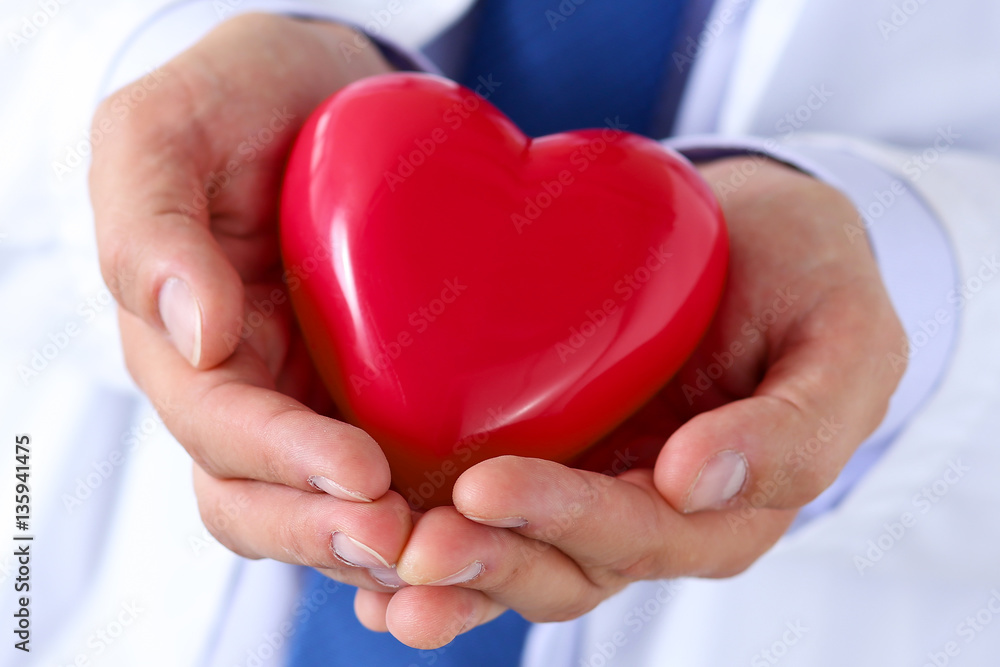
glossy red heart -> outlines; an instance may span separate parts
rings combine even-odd
[[[395,73],[353,83],[323,103],[304,126],[291,154],[283,193],[281,239],[295,311],[315,363],[345,417],[371,434],[386,452],[396,488],[417,508],[450,503],[451,487],[460,472],[480,461],[503,453],[568,461],[613,429],[661,388],[695,347],[711,319],[723,287],[728,252],[724,221],[710,189],[682,157],[643,137],[628,133],[612,118],[606,128],[529,139],[499,111],[475,93],[437,76]]]

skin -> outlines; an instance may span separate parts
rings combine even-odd
[[[348,59],[339,47],[356,39],[345,27],[250,14],[229,21],[163,68],[168,75],[95,151],[90,181],[102,270],[121,307],[120,323],[127,366],[193,460],[195,487],[204,522],[221,543],[242,556],[305,564],[359,588],[355,610],[363,623],[417,648],[435,648],[512,607],[534,622],[574,619],[633,581],[683,576],[724,577],[740,573],[770,548],[802,507],[830,484],[865,437],[878,425],[903,371],[885,361],[902,335],[867,242],[843,233],[858,213],[839,192],[785,165],[759,158],[734,158],[698,165],[723,205],[732,241],[728,287],[711,330],[684,368],[641,413],[612,436],[620,452],[633,447],[647,464],[615,477],[535,459],[502,457],[481,463],[458,478],[453,505],[416,515],[389,486],[389,466],[374,440],[337,419],[307,355],[286,301],[247,336],[239,335],[252,304],[283,288],[277,240],[277,198],[283,162],[298,127],[321,100],[350,81],[390,69],[374,47],[361,48]],[[183,356],[165,330],[157,306],[160,289],[171,276],[186,282],[202,313],[200,352]],[[278,99],[295,118],[204,207],[190,207],[192,195],[232,160],[240,143],[266,126]],[[724,450],[744,455],[750,472],[734,498],[710,508],[694,507],[692,489],[712,457]],[[365,545],[411,586],[383,586],[375,569],[351,566],[333,552],[331,535],[337,531]],[[724,373],[694,395],[700,375],[728,351],[733,357]],[[308,483],[311,476],[324,475],[353,494],[327,495]],[[473,580],[457,585],[436,584],[478,562],[483,568]],[[754,174],[733,189],[731,175],[750,160]],[[97,112],[95,125],[110,117],[114,94]],[[776,313],[776,293],[790,295]]]

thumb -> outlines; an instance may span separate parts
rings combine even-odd
[[[233,352],[237,325],[243,312],[243,282],[211,231],[207,201],[202,205],[196,194],[204,191],[204,175],[208,171],[193,142],[182,128],[168,132],[164,128],[177,127],[177,118],[191,116],[180,96],[170,95],[165,82],[154,99],[149,99],[125,119],[113,119],[117,129],[94,152],[90,181],[101,269],[105,282],[122,307],[168,335],[177,350],[196,368],[215,367]],[[96,111],[95,126],[112,121],[113,99],[109,99]],[[119,95],[129,95],[127,87]]]
[[[721,508],[748,501],[755,508],[796,509],[806,504],[831,485],[863,440],[875,429],[885,415],[890,398],[901,377],[901,370],[886,362],[886,354],[900,325],[886,299],[881,308],[845,308],[842,301],[833,297],[812,311],[799,326],[817,334],[792,336],[797,340],[780,351],[752,396],[697,415],[672,434],[657,459],[654,478],[658,490],[678,511],[689,512]]]

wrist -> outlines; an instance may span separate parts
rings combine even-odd
[[[856,219],[858,212],[854,205],[841,191],[786,163],[756,153],[722,158],[694,164],[699,172],[713,190],[727,218],[738,215],[743,216],[757,209],[767,210],[780,201],[783,208],[790,213],[799,209],[806,220],[810,217],[810,212],[820,210],[824,212],[823,218],[839,224]]]
[[[697,170],[710,185],[719,197],[729,199],[737,195],[748,196],[756,196],[760,188],[768,188],[799,185],[809,182],[817,182],[812,177],[789,165],[757,153],[749,153],[694,163]]]

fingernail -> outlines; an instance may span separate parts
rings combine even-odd
[[[484,564],[480,561],[474,561],[474,562],[452,575],[436,581],[430,582],[425,585],[436,586],[448,586],[466,583],[476,578],[481,575],[484,569]]]
[[[359,502],[371,503],[372,499],[365,495],[355,491],[350,490],[335,482],[323,476],[310,476],[307,482],[315,488],[341,500]]]
[[[748,468],[746,458],[742,453],[730,450],[718,453],[704,465],[689,493],[685,511],[690,512],[719,508],[736,495],[745,483]]]
[[[410,586],[405,581],[400,578],[395,568],[373,568],[368,571],[374,580],[383,585],[393,588],[400,588]]]
[[[333,533],[331,541],[332,550],[337,557],[347,564],[356,567],[386,569],[391,567],[388,562],[375,551],[369,547],[339,531]]]
[[[171,277],[165,281],[161,287],[158,298],[159,314],[176,348],[192,365],[197,366],[200,360],[202,339],[202,314],[201,309],[186,282],[176,277]]]
[[[488,519],[465,514],[465,517],[480,524],[492,527],[501,528],[520,528],[528,524],[527,520],[521,517],[510,517],[498,519]]]

